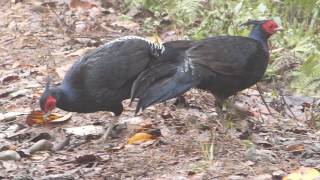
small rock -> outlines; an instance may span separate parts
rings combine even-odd
[[[276,156],[272,151],[268,150],[259,150],[254,147],[249,148],[246,152],[246,155],[247,159],[254,162],[261,161],[268,161],[273,163],[276,162]]]
[[[242,176],[234,175],[230,175],[232,176],[229,176],[228,175],[227,180],[243,180],[248,179]]]
[[[17,31],[18,31],[18,26],[16,22],[15,21],[11,21],[9,25],[8,24],[8,29],[9,29],[14,32]]]
[[[135,117],[123,119],[120,119],[119,122],[120,123],[134,124],[137,125],[142,124],[144,122],[144,118],[141,116],[137,116]]]
[[[136,7],[131,7],[127,13],[126,15],[132,17],[136,16],[137,14],[141,12],[141,10]]]
[[[87,46],[98,46],[99,44],[100,43],[95,40],[90,38],[76,38],[76,39],[79,43],[84,44]]]
[[[19,151],[22,153],[24,154],[22,155],[28,156],[33,153],[39,151],[45,151],[49,150],[50,151],[52,149],[53,145],[50,141],[43,139],[38,141],[29,148],[27,149],[23,149]]]
[[[65,130],[67,134],[72,134],[78,136],[96,135],[102,135],[104,132],[104,127],[102,126],[88,125],[86,126],[74,127],[70,128],[66,128]]]
[[[16,119],[16,117],[20,115],[26,114],[28,113],[20,112],[9,112],[2,114],[1,112],[0,115],[0,121],[7,121],[5,122],[10,121]]]
[[[69,174],[58,174],[54,175],[50,175],[41,177],[40,180],[72,180],[76,179],[71,175]]]
[[[0,160],[17,160],[21,159],[20,155],[15,151],[11,150],[6,150],[8,151],[4,151],[0,152]]]
[[[61,138],[60,141],[55,143],[52,149],[53,151],[57,151],[61,150],[66,146],[70,144],[70,138],[68,135],[67,137]]]
[[[87,24],[83,21],[78,21],[77,23],[76,21],[75,30],[76,32],[81,33],[79,32],[84,32],[87,28]]]
[[[10,126],[3,132],[6,136],[7,137],[9,137],[17,132],[22,129],[23,129],[23,126],[20,124],[14,124]]]
[[[13,178],[13,180],[34,180],[34,178],[28,175],[15,175]]]
[[[272,176],[269,174],[261,174],[263,175],[259,175],[254,178],[256,180],[268,180],[272,179]]]

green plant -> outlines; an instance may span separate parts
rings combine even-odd
[[[130,6],[141,6],[146,9],[152,12],[158,17],[162,17],[166,15],[168,15],[168,16],[171,20],[179,25],[189,25],[198,17],[199,13],[198,13],[202,6],[201,1],[202,0],[178,0],[174,1],[170,0],[126,0],[126,4]]]
[[[175,1],[169,0],[124,0],[128,6],[140,6],[152,12],[156,17],[147,21],[145,27],[149,32],[162,26],[160,22],[164,17],[168,17],[174,24],[173,28],[178,30],[192,39],[202,39],[210,36],[219,35],[237,35],[246,36],[249,32],[249,28],[240,28],[239,25],[249,19],[273,19],[284,27],[285,31],[273,37],[273,48],[285,48],[281,51],[273,52],[272,55],[269,68],[266,75],[273,78],[278,78],[278,62],[287,59],[288,54],[291,54],[297,62],[290,62],[288,63],[301,64],[301,68],[289,70],[286,74],[291,74],[292,79],[291,87],[298,92],[303,93],[311,94],[317,90],[318,83],[307,86],[308,83],[320,78],[319,71],[320,61],[315,59],[319,59],[320,49],[320,0],[289,0],[277,1],[261,0],[263,1],[253,0],[227,1],[221,0],[179,0]]]
[[[310,55],[300,68],[300,70],[298,71],[293,72],[292,74],[294,77],[294,79],[291,85],[295,90],[301,93],[320,97],[320,93],[319,95],[320,89],[320,81],[318,80],[320,76],[320,54],[312,54],[314,55]]]
[[[215,156],[216,149],[215,147],[215,143],[211,141],[211,142],[202,143],[201,145],[203,154],[206,160],[209,161],[213,161]]]

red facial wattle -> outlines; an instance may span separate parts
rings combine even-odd
[[[44,109],[45,113],[46,113],[52,110],[56,107],[56,99],[52,96],[48,96],[47,100],[46,101]]]
[[[262,25],[263,30],[266,32],[270,35],[274,34],[277,30],[278,28],[278,24],[276,23],[272,20],[269,20],[264,23]]]

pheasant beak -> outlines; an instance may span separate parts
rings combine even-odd
[[[284,28],[281,26],[277,27],[275,30],[274,28],[275,32],[280,31],[284,31]]]
[[[51,113],[51,110],[50,110],[44,114],[43,117],[44,121],[47,122],[48,122],[49,119],[48,118]]]

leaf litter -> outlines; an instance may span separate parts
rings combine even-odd
[[[28,114],[39,109],[38,101],[48,75],[53,76],[56,83],[61,81],[68,67],[80,56],[110,39],[126,35],[142,35],[149,38],[151,34],[141,34],[142,26],[138,19],[124,19],[119,16],[119,8],[114,4],[108,5],[107,9],[102,8],[96,0],[83,4],[67,4],[66,1],[57,0],[43,1],[31,0],[2,3],[0,18],[4,21],[0,21],[0,54],[1,58],[0,79],[0,160],[0,178],[12,179],[17,177],[24,178],[51,179],[49,178],[100,179],[106,177],[113,179],[135,178],[140,179],[186,179],[190,178],[201,179],[265,179],[285,176],[303,166],[319,169],[320,155],[319,130],[315,129],[315,124],[309,122],[312,115],[310,108],[316,109],[320,105],[311,98],[292,95],[276,98],[267,93],[263,94],[269,107],[269,111],[262,101],[258,91],[253,87],[238,94],[235,98],[236,104],[246,108],[255,114],[251,118],[230,116],[226,119],[219,119],[216,115],[213,96],[202,91],[192,90],[184,95],[189,106],[174,106],[172,101],[149,108],[139,116],[134,117],[134,108],[128,106],[128,102],[124,100],[125,110],[120,120],[126,131],[109,140],[109,144],[92,145],[92,142],[99,138],[112,116],[106,112],[100,112],[89,114],[73,114],[72,118],[65,112],[58,110],[53,113],[66,114],[60,124],[45,124],[41,114],[36,113],[28,117],[39,126],[25,126]],[[165,40],[180,39],[179,33],[169,28],[158,36]],[[128,141],[142,134],[138,141],[148,141],[137,145],[127,145]],[[143,12],[139,8],[128,14],[143,16]],[[312,176],[317,173],[313,170],[304,170]],[[231,119],[238,119],[234,123]],[[152,134],[154,130],[159,133]]]

